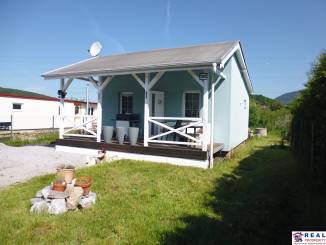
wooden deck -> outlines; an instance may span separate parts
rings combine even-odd
[[[96,142],[92,140],[88,139],[70,139],[60,139],[56,141],[56,145],[84,148],[110,151],[131,153],[148,155],[152,155],[170,157],[199,160],[208,160],[208,152],[197,148],[181,146],[166,145],[158,144],[150,144],[147,148],[140,144],[133,146],[129,144],[125,144],[121,145],[114,142],[110,143],[100,142]],[[219,151],[223,148],[223,144],[216,143],[214,146],[214,153]]]

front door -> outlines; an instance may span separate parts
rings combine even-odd
[[[164,117],[164,92],[154,91],[152,91],[151,94],[151,116],[156,117]],[[159,126],[157,125],[153,125],[152,123],[151,130],[151,135],[155,135],[159,134]]]

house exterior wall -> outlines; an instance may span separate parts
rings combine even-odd
[[[103,92],[102,107],[102,122],[103,126],[115,126],[116,114],[120,113],[119,110],[120,101],[120,96],[121,92],[132,92],[134,96],[133,99],[133,113],[140,114],[140,128],[143,128],[144,106],[144,90],[138,82],[130,75],[124,75],[122,76],[118,76],[114,77],[110,83],[106,87]]]
[[[249,109],[249,95],[245,86],[245,84],[241,75],[237,61],[233,56],[230,62],[231,66],[231,93],[230,128],[230,137],[229,144],[231,149],[237,146],[241,143],[248,138]]]
[[[214,126],[214,143],[223,143],[224,145],[223,151],[229,151],[247,139],[248,135],[249,109],[249,96],[243,79],[240,72],[236,58],[233,56],[226,64],[223,72],[226,76],[226,79],[217,84],[215,91]],[[209,104],[211,105],[211,99]]]
[[[34,129],[39,129],[52,128],[53,124],[52,120],[54,115],[54,127],[57,128],[59,127],[59,101],[54,101],[20,98],[6,97],[0,97],[0,122],[11,122],[11,114],[13,117],[13,130]],[[74,103],[65,102],[65,116],[74,116]],[[13,110],[13,103],[18,103],[22,104],[21,110]]]
[[[226,79],[222,81],[215,86],[215,93],[214,116],[214,133],[213,137],[214,139],[214,143],[223,143],[226,150],[230,149],[229,139],[230,127],[230,103],[231,81],[231,66],[229,62],[225,66],[223,72],[226,76]],[[211,95],[209,98],[209,122],[211,122]],[[211,90],[211,85],[210,88]]]

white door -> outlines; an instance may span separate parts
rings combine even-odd
[[[164,117],[164,94],[163,92],[153,91],[151,93],[151,115],[154,117]],[[157,125],[152,125],[151,130],[151,135],[155,135],[159,134],[159,126]]]

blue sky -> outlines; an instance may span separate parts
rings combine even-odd
[[[314,59],[326,47],[326,0],[306,0],[290,1],[284,0],[262,1],[224,1],[192,0],[82,1],[63,0],[53,1],[29,1],[1,0],[0,5],[0,86],[23,89],[55,96],[58,88],[58,81],[45,81],[39,76],[45,72],[89,57],[87,50],[93,41],[99,40],[103,46],[102,55],[143,50],[234,40],[241,40],[255,93],[266,95],[273,98],[285,92],[301,89],[306,81],[308,72]],[[85,98],[85,82],[76,82],[68,92],[68,96]],[[91,98],[95,98],[93,90]]]

